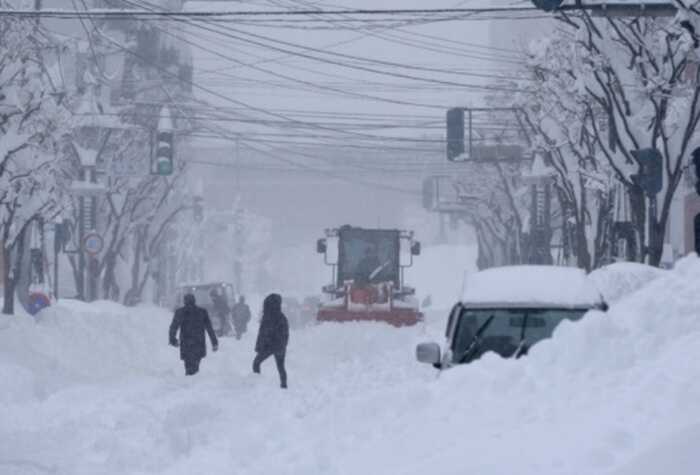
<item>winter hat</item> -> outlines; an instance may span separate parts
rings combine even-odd
[[[280,294],[272,293],[266,297],[263,303],[263,313],[268,315],[277,314],[281,313],[281,308],[282,298]]]

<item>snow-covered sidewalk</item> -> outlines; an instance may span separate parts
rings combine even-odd
[[[668,475],[691,475],[700,471],[700,324],[700,260],[688,257],[674,271],[663,273],[637,292],[615,303],[608,314],[590,313],[582,322],[561,325],[554,338],[535,347],[527,358],[516,361],[489,356],[474,364],[441,373],[414,361],[414,347],[418,341],[439,339],[446,314],[433,313],[427,326],[399,330],[379,324],[322,325],[292,333],[288,361],[290,390],[280,391],[273,362],[265,362],[262,376],[251,375],[253,334],[240,341],[223,339],[219,353],[209,354],[199,375],[185,379],[177,351],[166,344],[170,314],[154,308],[127,309],[116,304],[66,302],[42,314],[38,324],[23,316],[0,321],[0,474],[193,474],[504,474],[616,474],[657,475],[661,462],[668,464]]]

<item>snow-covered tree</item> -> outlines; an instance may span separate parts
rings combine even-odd
[[[496,161],[492,163],[468,163],[464,165],[464,173],[453,181],[456,197],[465,207],[461,217],[474,228],[479,250],[477,265],[482,268],[526,262],[528,254],[527,245],[527,208],[529,201],[524,194],[526,190],[522,184],[522,164],[501,164]]]
[[[276,272],[266,267],[266,262],[271,250],[269,221],[234,203],[230,210],[205,210],[199,223],[189,212],[179,215],[176,223],[172,226],[173,238],[169,245],[175,263],[176,285],[207,280],[233,282],[239,292],[247,291],[276,284],[273,277]]]
[[[552,164],[558,167],[560,190],[572,205],[581,241],[598,241],[600,229],[592,234],[583,230],[584,219],[594,223],[607,206],[602,196],[597,212],[584,202],[587,198],[583,184],[592,175],[594,180],[605,182],[609,175],[622,185],[628,195],[639,242],[649,245],[639,246],[638,261],[647,258],[654,266],[659,263],[673,198],[677,190],[694,141],[700,114],[700,89],[695,48],[698,38],[677,19],[644,17],[592,17],[584,12],[574,16],[561,15],[562,25],[554,34],[538,43],[530,58],[529,70],[536,81],[533,94],[522,102],[535,100],[536,106],[530,108],[533,125],[541,140],[540,145],[552,155]],[[649,216],[649,199],[632,176],[639,171],[640,163],[631,151],[655,147],[663,158],[664,187],[659,196],[658,215],[654,218]],[[653,233],[647,236],[647,221]],[[585,249],[581,243],[579,252],[583,257]]]
[[[13,313],[15,286],[22,268],[20,261],[24,253],[22,247],[26,229],[33,220],[41,216],[45,217],[57,212],[63,206],[64,194],[59,172],[60,163],[58,151],[58,142],[70,126],[71,120],[65,108],[62,90],[55,82],[43,53],[48,43],[47,37],[37,23],[30,20],[4,16],[0,20],[0,241],[3,245],[5,268],[5,289],[3,313]]]
[[[532,138],[532,147],[536,153],[544,157],[551,173],[562,215],[562,242],[566,244],[565,252],[572,254],[574,264],[588,270],[603,263],[608,251],[606,245],[608,241],[612,174],[607,162],[599,159],[597,141],[587,128],[589,114],[600,109],[590,109],[590,97],[566,74],[562,74],[559,64],[561,51],[551,51],[558,48],[572,53],[574,42],[560,43],[544,39],[531,45],[527,63],[529,86],[514,98],[516,105],[522,110],[526,127]]]

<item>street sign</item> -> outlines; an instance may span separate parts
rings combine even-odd
[[[93,256],[98,254],[102,251],[104,243],[103,238],[98,234],[93,232],[86,235],[83,240],[83,250],[89,254]]]

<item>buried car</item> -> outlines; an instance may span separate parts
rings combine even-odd
[[[441,370],[457,364],[469,363],[492,351],[505,358],[524,356],[532,346],[542,340],[551,337],[555,328],[564,320],[576,321],[580,319],[591,309],[607,310],[607,305],[593,283],[581,269],[565,267],[524,265],[492,268],[468,276],[461,300],[450,311],[446,331],[446,343],[443,351],[438,343],[422,343],[416,347],[416,356],[419,361],[431,364]]]

